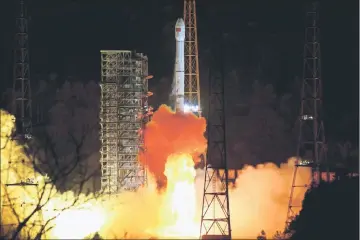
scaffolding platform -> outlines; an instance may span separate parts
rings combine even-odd
[[[101,50],[101,107],[100,112],[101,168],[102,175],[101,180],[101,187],[104,192],[113,194],[123,191],[134,191],[146,182],[146,174],[145,170],[138,161],[139,152],[143,147],[143,138],[141,129],[146,125],[147,117],[143,113],[147,111],[148,105],[147,101],[148,85],[147,77],[148,75],[148,58],[144,55],[133,51],[113,50]]]

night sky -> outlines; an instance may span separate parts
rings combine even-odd
[[[67,0],[29,0],[30,30],[31,74],[33,83],[51,73],[55,73],[64,78],[70,76],[83,81],[93,80],[100,81],[100,49],[133,49],[148,55],[150,73],[156,77],[150,81],[156,95],[161,95],[160,90],[163,84],[167,90],[171,83],[175,45],[173,27],[177,18],[183,15],[183,0],[134,0],[130,1],[118,0],[71,1]],[[200,64],[206,61],[204,52],[214,44],[211,36],[220,29],[229,34],[230,39],[226,58],[229,66],[254,67],[261,62],[262,68],[266,69],[266,81],[273,84],[279,94],[285,92],[290,88],[295,76],[301,76],[305,8],[304,1],[282,1],[226,0],[219,1],[207,0],[198,0],[197,5]],[[324,100],[328,125],[335,128],[339,121],[348,121],[354,129],[353,134],[357,139],[358,127],[358,29],[358,1],[354,0],[340,1],[330,0],[320,2],[320,19]],[[0,87],[2,93],[4,88],[11,86],[12,60],[12,51],[15,21],[15,6],[12,0],[1,0],[0,5],[0,51],[1,61],[0,74],[1,82]],[[207,79],[202,74],[201,85],[206,85]],[[332,131],[327,128],[327,133]]]

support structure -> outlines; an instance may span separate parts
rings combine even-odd
[[[192,112],[201,117],[200,92],[199,63],[198,54],[198,44],[197,29],[196,6],[196,0],[184,0],[184,11],[185,33],[185,47],[184,51],[185,63],[185,89],[184,93],[185,103],[185,111]]]
[[[22,144],[29,142],[33,138],[32,127],[32,102],[30,78],[29,50],[28,23],[27,7],[24,0],[18,0],[17,3],[16,28],[15,38],[14,40],[15,44],[13,52],[13,76],[12,103],[11,112],[15,117],[16,132],[15,132],[12,140],[18,141]],[[20,172],[16,173],[23,178],[15,182],[9,179],[5,180],[6,192],[5,194],[11,195],[13,191],[16,192],[15,188],[37,187],[37,183],[35,179],[35,170],[30,172],[26,171],[24,164],[26,164],[21,157],[13,156],[11,151],[9,159],[9,169],[14,167]],[[18,209],[27,204],[33,205],[33,203],[26,202],[26,198],[22,197],[14,199],[9,199],[9,197],[4,195],[4,202],[2,202],[3,211],[5,208]],[[32,223],[38,225],[42,224],[42,211],[40,210],[33,216],[39,220],[39,222],[35,221]],[[17,222],[3,227],[7,229],[16,228],[19,224]],[[21,221],[26,218],[25,207],[23,207],[23,215]],[[35,226],[26,226],[30,229]],[[3,171],[9,171],[6,169],[0,169]],[[26,189],[18,191],[27,191]],[[24,169],[20,167],[24,165]],[[0,233],[1,237],[4,233]]]
[[[101,187],[104,192],[109,194],[118,193],[122,191],[134,191],[140,186],[146,183],[146,173],[145,169],[138,160],[140,150],[144,149],[142,129],[149,118],[151,111],[147,99],[150,94],[148,91],[148,72],[148,58],[143,54],[130,51],[108,50],[110,51],[101,51],[101,101],[100,120],[101,130],[100,134],[101,146]]]
[[[297,190],[306,190],[310,187],[316,187],[320,182],[322,178],[323,172],[326,172],[326,180],[329,180],[329,176],[328,165],[326,159],[326,153],[324,127],[322,119],[322,88],[321,69],[320,46],[319,35],[317,3],[313,3],[307,12],[306,17],[307,25],[306,25],[304,49],[303,78],[301,97],[301,106],[299,120],[300,125],[297,152],[297,158],[293,177],[291,190],[286,221],[286,230],[301,208],[301,203],[293,200]],[[297,174],[300,168],[311,168],[312,176],[310,185],[308,183],[300,184],[297,178]]]
[[[202,239],[231,239],[231,232],[228,185],[229,181],[227,161],[225,126],[224,81],[224,76],[222,52],[220,48],[220,62],[215,66],[220,66],[219,73],[210,72],[209,76],[210,80],[209,89],[210,95],[208,125],[207,134],[208,132],[208,145],[205,169],[204,191],[203,200],[200,235]]]
[[[20,0],[19,12],[16,18],[16,25],[17,31],[15,37],[14,59],[13,72],[13,114],[15,115],[17,123],[17,133],[21,135],[26,138],[31,138],[32,132],[32,110],[30,78],[29,58],[28,39],[28,23],[26,7],[23,0]]]

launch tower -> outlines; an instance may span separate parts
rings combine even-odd
[[[209,89],[210,96],[208,122],[207,126],[208,140],[208,145],[206,158],[205,173],[204,188],[202,209],[200,235],[202,239],[231,240],[231,226],[229,204],[229,190],[228,188],[229,178],[227,162],[225,118],[225,102],[224,71],[222,51],[223,36],[221,34],[221,38],[218,42],[220,46],[216,55],[217,61],[213,64],[220,69],[216,72],[210,71],[209,76],[210,80]]]
[[[15,37],[14,62],[13,69],[13,105],[13,114],[15,115],[17,124],[17,133],[23,137],[27,139],[31,138],[32,132],[32,111],[31,96],[30,75],[29,60],[28,37],[28,23],[26,7],[24,1],[20,0],[19,3],[19,13],[16,19],[16,25],[17,31]]]
[[[185,90],[184,94],[185,104],[185,111],[189,112],[193,112],[201,117],[200,94],[200,84],[199,71],[198,48],[197,26],[196,9],[196,0],[184,0],[184,11],[185,33],[185,47],[184,51],[185,63]]]
[[[17,5],[15,44],[13,54],[13,86],[11,100],[11,113],[15,116],[16,124],[16,133],[13,139],[22,143],[29,143],[33,137],[32,128],[32,103],[30,77],[29,49],[28,24],[27,6],[23,0],[16,1]],[[9,199],[13,191],[17,191],[14,188],[35,187],[38,185],[35,179],[35,166],[33,171],[25,171],[24,160],[21,158],[11,154],[9,158],[9,168],[13,168],[17,166],[19,176],[23,178],[16,182],[9,179],[5,180],[6,191],[2,193],[4,198],[2,205],[2,209],[4,212],[6,208],[15,209],[20,209],[19,206],[29,205],[33,204],[26,201],[26,197],[20,197],[16,199]],[[32,224],[42,224],[42,212],[41,210],[34,213],[34,218],[39,219]],[[0,226],[0,230],[10,227],[11,228],[18,226],[19,222],[15,222],[7,226]],[[24,208],[22,208],[24,211],[18,221],[23,221],[27,216]],[[23,228],[29,230],[34,226],[27,226]],[[4,232],[0,232],[0,236],[3,236]],[[7,169],[1,169],[1,171],[7,171]],[[20,167],[24,165],[24,169]],[[17,205],[17,208],[13,208]]]
[[[297,150],[297,158],[293,178],[288,208],[286,223],[286,229],[299,211],[301,207],[301,203],[295,203],[293,197],[297,189],[306,189],[309,187],[316,187],[321,180],[321,173],[327,171],[326,180],[329,180],[328,165],[326,159],[326,154],[324,128],[322,117],[322,86],[320,52],[320,47],[317,4],[313,3],[306,15],[306,22],[307,22],[305,34],[303,70],[303,79],[301,97],[301,106],[299,118],[300,129],[299,134]],[[301,167],[311,168],[312,173],[311,186],[297,183],[297,172]]]
[[[140,53],[136,53],[131,51],[113,50],[101,50],[101,100],[100,121],[101,129],[100,133],[101,147],[101,187],[103,191],[110,194],[122,191],[134,191],[140,186],[146,183],[146,173],[145,168],[138,162],[139,152],[144,148],[142,130],[149,118],[150,108],[147,101],[149,95],[148,90],[148,60],[146,56]]]

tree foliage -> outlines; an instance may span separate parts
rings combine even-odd
[[[293,240],[299,240],[306,239],[310,240],[314,239],[327,239],[331,240],[346,239],[359,239],[359,204],[359,177],[354,177],[335,181],[331,183],[323,183],[317,188],[311,190],[307,193],[303,202],[303,207],[300,213],[297,217],[291,224],[289,230],[294,232],[291,238]]]

